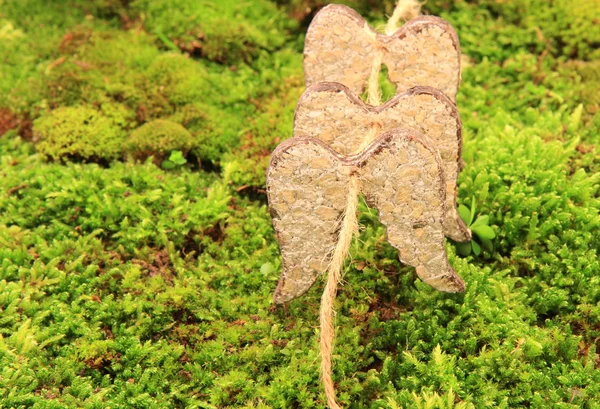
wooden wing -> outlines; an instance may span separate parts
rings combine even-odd
[[[440,18],[432,16],[422,16],[411,20],[390,36],[379,35],[378,37],[386,50],[383,60],[388,69],[389,78],[396,86],[397,92],[416,86],[430,86],[440,90],[453,100],[455,100],[460,82],[460,59],[461,53],[457,34],[450,24]]]
[[[368,25],[363,18],[350,8],[342,5],[329,5],[320,10],[314,18],[307,32],[304,51],[304,71],[307,86],[321,82],[338,82],[344,84],[353,92],[359,95],[363,93],[378,52],[382,53],[382,62],[387,66],[389,78],[396,86],[397,93],[415,86],[430,86],[440,90],[455,100],[460,80],[460,48],[457,34],[450,24],[441,18],[430,16],[422,16],[411,20],[391,35],[379,34]]]
[[[368,25],[363,18],[350,8],[342,5],[332,4],[321,9],[314,17],[308,29],[305,41],[304,52],[304,67],[306,86],[321,82],[333,81],[342,83],[358,94],[363,93],[373,62],[375,48],[377,44],[376,34]]]
[[[379,211],[379,219],[386,227],[388,241],[399,250],[399,258],[404,263],[414,266],[419,277],[424,281],[438,290],[448,292],[464,292],[464,283],[449,264],[445,250],[443,225],[445,192],[441,165],[436,151],[425,142],[423,137],[414,131],[395,129],[381,136],[363,153],[364,157],[360,182],[368,203]]]
[[[273,223],[280,247],[282,258],[283,271],[274,295],[274,302],[280,304],[300,296],[310,288],[320,274],[326,271],[331,260],[332,253],[338,240],[338,233],[347,200],[349,178],[340,159],[331,149],[316,139],[296,137],[282,143],[273,153],[267,175],[267,191]]]
[[[445,180],[446,198],[446,213],[444,223],[445,235],[456,241],[469,241],[472,235],[458,214],[456,206],[456,188],[461,159],[462,141],[462,125],[459,114],[454,103],[440,91],[430,87],[416,87],[401,93],[382,105],[375,107],[366,104],[348,88],[338,83],[321,83],[308,88],[299,101],[295,116],[294,131],[298,134],[305,134],[309,132],[339,153],[345,155],[357,154],[360,147],[365,145],[365,138],[369,143],[383,134],[395,128],[413,129],[427,136],[438,150],[441,157]]]

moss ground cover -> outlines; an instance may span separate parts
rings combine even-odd
[[[318,375],[317,320],[321,284],[285,308],[271,308],[271,299],[281,262],[266,206],[264,174],[272,148],[291,135],[294,105],[302,90],[302,45],[305,27],[322,0],[282,1],[0,0],[0,408],[319,408],[325,406]],[[424,10],[450,20],[460,35],[464,61],[463,80],[458,102],[465,128],[464,168],[459,181],[459,202],[470,207],[472,196],[496,233],[493,250],[462,258],[448,242],[450,261],[468,284],[463,295],[440,294],[419,281],[413,271],[400,265],[373,210],[361,209],[361,238],[353,243],[344,284],[339,294],[334,375],[341,403],[348,408],[600,408],[600,96],[600,3],[596,0],[476,0],[429,0]],[[393,9],[393,1],[346,0],[377,27]],[[171,157],[176,165],[162,166]]]

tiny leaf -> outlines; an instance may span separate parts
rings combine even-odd
[[[268,262],[266,263],[264,263],[260,268],[260,272],[264,275],[269,275],[275,271],[275,268],[272,263]]]
[[[471,252],[471,247],[472,249],[471,242],[465,242],[463,243],[457,243],[456,248],[457,246],[457,252],[462,256],[468,256]]]
[[[465,224],[468,224],[468,222],[470,218],[470,213],[469,209],[465,206],[464,205],[460,205],[458,208],[458,211],[461,218]]]
[[[481,225],[488,225],[489,223],[489,216],[487,215],[480,215],[482,216],[478,216],[474,223],[470,225],[471,229]]]
[[[480,238],[481,242],[481,243],[486,250],[490,252],[493,252],[493,244],[491,240],[483,238]]]
[[[479,244],[475,241],[471,241],[473,253],[478,256],[481,254],[481,248]]]
[[[169,161],[173,162],[176,165],[180,165],[178,166],[184,165],[187,161],[183,155],[184,154],[180,151],[176,150],[171,152],[169,159]]]
[[[166,170],[170,170],[175,168],[176,165],[172,162],[168,160],[166,160],[162,162],[161,167]]]
[[[478,236],[483,239],[487,239],[491,240],[495,237],[495,233],[493,229],[490,227],[486,225],[481,225],[473,227],[470,229]]]

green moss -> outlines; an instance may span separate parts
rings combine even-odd
[[[264,174],[272,148],[291,135],[295,103],[303,90],[302,53],[303,29],[321,1],[266,2],[177,1],[168,11],[167,2],[104,0],[0,1],[0,111],[20,121],[20,130],[8,130],[0,139],[0,406],[23,408],[179,408],[314,408],[326,406],[318,373],[318,308],[323,282],[284,309],[271,307],[271,297],[282,266],[264,194]],[[599,238],[600,182],[598,80],[597,28],[592,1],[480,0],[475,2],[430,0],[425,8],[454,22],[462,42],[465,63],[458,101],[464,125],[464,167],[459,180],[459,202],[469,204],[473,195],[496,233],[495,251],[478,258],[460,258],[448,243],[449,261],[468,284],[465,294],[441,294],[419,281],[413,269],[402,265],[373,209],[360,205],[360,236],[352,244],[337,302],[334,378],[341,405],[351,408],[595,408],[600,395],[598,363],[600,328]],[[142,138],[149,148],[169,154],[175,134],[188,154],[214,164],[207,170],[181,166],[166,172],[150,161],[108,162],[106,146],[115,150],[110,159],[121,159],[128,134],[151,134],[165,128],[175,129],[160,138]],[[347,0],[375,25],[393,10],[393,0]],[[37,144],[22,140],[30,124],[34,120]],[[61,160],[44,160],[43,147]]]
[[[285,30],[293,25],[268,1],[260,0],[251,2],[245,1],[239,2],[229,1],[206,3],[189,0],[158,0],[137,0],[132,2],[131,7],[143,16],[145,27],[164,41],[166,46],[175,46],[192,54],[196,54],[217,62],[230,64],[242,61],[251,62],[263,51],[272,51],[282,46],[286,38]]]
[[[593,115],[600,111],[600,95],[596,91],[600,85],[600,59],[592,62],[570,61],[561,66],[562,70],[562,75],[566,76],[570,74],[574,79],[573,83],[577,84],[576,89],[580,94],[578,99],[583,103],[587,112]]]
[[[41,104],[40,95],[43,89],[41,78],[42,74],[40,64],[47,61],[51,61],[57,57],[57,48],[60,43],[65,28],[84,21],[85,17],[81,11],[64,3],[57,4],[53,7],[47,7],[47,2],[40,0],[8,1],[3,0],[0,4],[0,64],[2,64],[2,74],[0,78],[0,106],[10,106],[14,112],[23,113]],[[31,13],[27,18],[23,18],[27,13]]]
[[[67,107],[54,110],[36,120],[34,124],[34,137],[37,141],[36,148],[41,154],[55,160],[60,159],[113,160],[119,157],[126,134],[119,125],[125,120],[122,115],[110,116],[99,110],[82,106],[80,107]]]
[[[290,50],[275,53],[259,52],[252,55],[254,69],[244,64],[229,68],[203,60],[195,60],[183,54],[171,52],[162,53],[156,45],[156,37],[139,30],[126,31],[113,28],[114,18],[124,4],[97,2],[93,4],[76,2],[75,8],[81,8],[81,13],[93,13],[110,20],[90,18],[61,29],[63,34],[55,44],[54,56],[39,62],[36,74],[26,73],[22,81],[7,82],[8,94],[16,97],[5,100],[4,106],[23,107],[22,115],[35,119],[48,109],[79,105],[83,102],[90,106],[118,105],[132,121],[124,126],[126,130],[156,119],[170,120],[181,124],[192,132],[197,142],[193,150],[194,155],[204,161],[219,164],[225,154],[231,152],[239,146],[243,128],[256,111],[255,100],[270,95],[283,76],[287,75]],[[13,25],[9,32],[26,33],[19,25]],[[142,10],[142,4],[127,9],[128,14]],[[227,12],[236,13],[239,8],[226,5]],[[269,5],[262,5],[272,13],[279,15],[277,10]],[[286,37],[281,37],[278,47],[283,45]],[[16,47],[19,41],[6,41]],[[280,24],[271,21],[264,24]]]
[[[567,0],[560,0],[550,3],[543,0],[523,0],[503,1],[492,0],[479,2],[494,13],[510,23],[520,26],[531,33],[530,44],[535,44],[538,51],[546,50],[552,54],[585,60],[598,59],[600,55],[597,45],[600,41],[600,25],[595,17],[600,16],[600,4],[594,0],[585,0],[574,2]]]
[[[472,2],[457,0],[434,0],[426,6],[435,14],[440,14],[454,24],[461,35],[461,48],[470,56],[479,59],[487,57],[493,61],[503,60],[509,55],[519,51],[525,51],[537,54],[586,60],[596,59],[600,56],[597,45],[600,40],[600,25],[592,16],[600,16],[600,4],[594,0],[584,0],[580,1],[560,0],[550,2],[543,0],[479,0]]]
[[[277,73],[283,78],[276,78],[277,86],[272,89],[272,93],[255,101],[257,112],[251,116],[245,126],[239,142],[239,149],[230,151],[223,156],[224,178],[239,188],[245,186],[259,187],[264,186],[266,171],[269,161],[270,154],[277,144],[292,136],[293,116],[297,101],[303,91],[303,81],[300,60],[297,55],[282,54],[272,56],[277,61],[284,60],[289,70]],[[264,80],[274,80],[269,78]]]
[[[135,159],[145,159],[151,156],[160,163],[174,150],[182,151],[185,155],[195,146],[194,139],[188,130],[182,126],[171,121],[163,120],[155,120],[141,126],[133,131],[129,136],[126,143],[126,151],[132,155]]]
[[[124,32],[113,30],[92,31],[90,27],[80,25],[65,35],[60,47],[61,57],[47,67],[44,79],[46,83],[45,95],[48,105],[52,108],[65,105],[75,105],[82,100],[92,104],[114,101],[125,103],[134,113],[146,100],[143,84],[144,78],[143,73],[152,63],[158,55],[158,51],[152,44],[152,38],[144,33]]]

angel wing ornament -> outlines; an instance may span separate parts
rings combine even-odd
[[[445,179],[446,207],[444,230],[446,235],[456,241],[469,241],[472,235],[458,214],[456,206],[456,186],[461,163],[462,135],[462,125],[459,114],[454,103],[438,90],[430,87],[414,87],[397,95],[382,105],[374,106],[366,104],[346,86],[338,83],[318,83],[308,88],[299,100],[295,114],[294,135],[312,135],[324,142],[339,154],[346,155],[356,154],[380,135],[398,127],[413,129],[429,137],[441,156]]]
[[[307,86],[322,82],[338,82],[345,85],[356,94],[362,94],[374,65],[378,71],[382,63],[387,66],[389,78],[396,86],[397,92],[416,86],[430,86],[440,90],[453,100],[455,100],[460,80],[460,49],[457,35],[452,26],[441,18],[430,16],[422,16],[411,20],[390,35],[381,34],[372,29],[360,15],[347,6],[332,4],[323,8],[316,14],[307,31],[304,50],[304,71]]]
[[[470,232],[460,218],[456,209],[456,183],[461,164],[462,125],[454,102],[460,80],[460,51],[456,34],[448,23],[436,17],[418,17],[394,31],[401,7],[421,5],[413,0],[401,0],[388,24],[387,34],[378,34],[357,13],[345,6],[331,5],[321,9],[310,25],[305,42],[304,65],[307,89],[298,104],[295,115],[293,138],[279,145],[272,155],[267,175],[267,191],[274,228],[280,245],[283,271],[274,295],[275,304],[285,303],[305,293],[323,272],[328,272],[320,310],[320,328],[321,373],[329,408],[338,409],[332,376],[333,322],[333,304],[344,260],[357,227],[358,196],[363,193],[369,205],[377,209],[380,221],[386,228],[387,240],[396,248],[403,263],[413,266],[421,279],[440,291],[462,292],[465,284],[449,264],[444,246],[444,235],[459,241],[470,240]],[[401,92],[381,106],[378,78],[382,64],[387,65],[389,78]],[[368,105],[357,97],[368,89]]]
[[[283,272],[274,297],[275,303],[283,303],[301,295],[309,289],[317,278],[331,264],[337,243],[341,241],[340,232],[344,217],[357,217],[346,213],[348,197],[363,192],[370,205],[378,209],[381,222],[386,226],[388,241],[399,250],[401,261],[415,267],[419,277],[438,290],[449,292],[463,292],[464,284],[448,263],[444,247],[443,221],[444,217],[445,190],[442,166],[437,152],[422,134],[416,131],[396,128],[380,135],[358,156],[342,156],[320,140],[309,136],[294,137],[280,145],[273,154],[267,176],[267,189],[273,222],[282,253]],[[352,191],[350,187],[355,182],[359,191]]]

